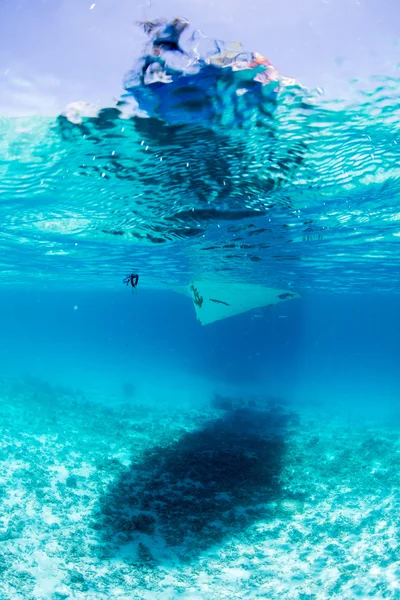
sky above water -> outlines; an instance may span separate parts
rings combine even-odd
[[[250,0],[152,0],[42,0],[1,0],[0,8],[0,115],[36,114],[58,114],[68,102],[83,100],[103,106],[110,105],[120,92],[122,76],[130,67],[139,53],[144,39],[134,22],[138,19],[180,15],[189,18],[193,25],[211,37],[242,41],[245,47],[266,54],[283,74],[295,77],[308,87],[322,88],[328,97],[339,98],[351,96],[351,78],[367,79],[375,75],[398,76],[400,59],[400,5],[397,0]]]

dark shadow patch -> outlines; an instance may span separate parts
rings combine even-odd
[[[288,426],[296,422],[295,416],[282,407],[270,406],[262,409],[247,407],[228,410],[223,417],[210,422],[201,429],[184,435],[176,442],[166,447],[157,447],[147,452],[141,462],[131,464],[109,488],[100,500],[92,525],[99,535],[99,552],[117,555],[128,548],[134,561],[140,560],[140,548],[146,535],[146,544],[169,547],[182,561],[191,561],[208,548],[236,535],[259,519],[265,520],[271,512],[265,505],[281,498],[280,476],[285,448],[285,436]]]
[[[191,222],[193,219],[197,222],[202,222],[207,221],[211,222],[226,221],[233,221],[251,218],[259,218],[267,215],[267,211],[247,209],[236,210],[232,209],[202,208],[192,208],[188,210],[182,210],[169,217],[166,217],[166,221],[174,221]]]
[[[218,299],[210,298],[209,297],[209,301],[210,301],[214,303],[221,304],[226,306],[230,306],[229,303],[226,302]]]
[[[122,230],[107,230],[103,229],[102,231],[103,233],[112,235],[117,236],[122,236],[126,233]]]

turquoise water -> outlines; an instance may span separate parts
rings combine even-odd
[[[352,82],[353,100],[325,101],[319,93],[282,80],[262,91],[252,84],[254,71],[215,70],[208,96],[189,102],[178,64],[174,73],[177,91],[161,83],[162,105],[147,119],[128,103],[133,87],[117,106],[100,110],[85,105],[83,117],[74,107],[53,118],[0,118],[0,335],[0,501],[0,599],[193,599],[241,598],[300,599],[400,598],[399,529],[400,394],[399,255],[400,229],[398,116],[399,80],[377,78],[367,84]],[[176,287],[214,278],[227,283],[250,283],[297,292],[297,299],[251,310],[201,327],[190,298],[176,293]],[[136,290],[121,281],[132,272],[140,275]]]

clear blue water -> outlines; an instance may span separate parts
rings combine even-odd
[[[359,93],[359,103],[327,102],[294,82],[276,81],[264,92],[252,84],[254,73],[217,68],[212,74],[199,68],[196,87],[211,90],[203,99],[189,100],[183,66],[174,64],[175,92],[164,82],[158,90],[164,100],[151,118],[124,113],[126,104],[77,118],[72,109],[57,118],[0,118],[0,426],[0,572],[0,598],[183,599],[250,598],[399,598],[400,585],[398,529],[400,352],[399,295],[400,204],[399,199],[398,80],[376,80]],[[295,291],[300,297],[274,306],[262,307],[201,327],[190,298],[174,293],[172,287],[215,277]],[[121,280],[132,271],[141,274],[134,294]],[[154,107],[145,85],[139,84],[138,101]],[[128,97],[138,91],[128,77]],[[214,87],[204,86],[203,75],[211,77]]]
[[[1,364],[3,374],[29,373],[53,383],[88,389],[105,389],[119,397],[127,381],[138,387],[154,387],[171,402],[176,391],[169,385],[180,373],[186,393],[190,395],[190,377],[202,379],[207,392],[235,388],[260,394],[282,396],[292,400],[326,402],[334,405],[348,403],[362,412],[375,403],[378,408],[398,409],[399,381],[397,370],[399,355],[398,299],[394,296],[373,294],[355,295],[311,294],[290,303],[220,321],[204,328],[196,322],[193,306],[189,299],[169,292],[139,290],[134,297],[126,290],[80,290],[21,286],[4,290],[2,298],[1,327],[2,335]]]

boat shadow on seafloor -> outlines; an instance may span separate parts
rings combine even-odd
[[[124,554],[125,558],[151,566],[171,558],[171,552],[181,561],[191,561],[211,547],[235,537],[257,521],[265,522],[272,513],[266,509],[266,504],[279,501],[288,494],[281,489],[280,478],[285,451],[285,436],[297,421],[296,415],[278,406],[270,406],[267,411],[246,407],[227,410],[224,416],[207,423],[203,428],[183,435],[178,441],[169,446],[150,449],[140,463],[132,463],[107,490],[101,498],[92,525],[99,535],[99,552],[103,557]],[[152,551],[157,548],[165,551]]]

